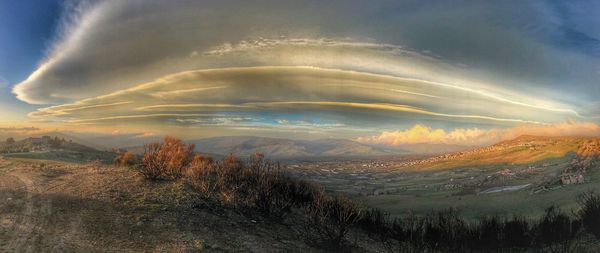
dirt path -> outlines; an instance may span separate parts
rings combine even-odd
[[[24,175],[13,173],[9,173],[2,177],[11,180],[11,184],[21,185],[20,188],[25,190],[25,196],[20,199],[13,199],[8,201],[23,201],[23,207],[20,213],[17,213],[6,221],[10,226],[10,230],[13,231],[6,250],[26,252],[33,252],[31,241],[35,239],[34,236],[36,235],[35,231],[40,229],[44,224],[47,219],[47,214],[41,211],[40,205],[35,205],[33,198],[33,195],[36,191],[32,180]]]
[[[58,162],[13,160],[0,159],[0,252],[199,252],[255,252],[314,252],[289,226],[252,220],[238,214],[191,207],[196,203],[182,184],[162,182],[147,182],[130,170],[95,164],[79,165]]]
[[[48,229],[52,213],[51,199],[47,198],[37,198],[44,190],[35,181],[34,174],[27,174],[28,170],[20,171],[13,162],[2,160],[3,165],[0,169],[0,205],[1,209],[0,236],[0,252],[39,252],[38,247],[43,240],[42,235]],[[61,240],[58,240],[51,251],[67,251],[61,247]]]

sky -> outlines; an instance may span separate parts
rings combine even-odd
[[[525,134],[562,135],[600,135],[600,16],[600,3],[593,1],[288,1],[96,0],[0,1],[0,125],[5,129],[41,129],[132,136],[175,135],[186,139],[230,135],[251,135],[300,139],[343,138],[369,143],[391,145],[434,143],[484,145]]]

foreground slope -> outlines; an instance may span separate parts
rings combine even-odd
[[[129,169],[94,164],[82,165],[43,161],[28,161],[3,158],[0,162],[0,252],[198,252],[201,248],[203,252],[312,252],[317,251],[306,244],[298,234],[296,225],[290,222],[276,223],[258,219],[251,219],[233,212],[215,207],[199,206],[192,192],[187,190],[183,184],[175,182],[152,182],[141,179],[138,175]]]

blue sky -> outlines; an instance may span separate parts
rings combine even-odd
[[[553,125],[564,133],[596,133],[600,117],[600,52],[599,2],[595,1],[376,1],[311,1],[284,2],[272,0],[250,1],[145,1],[141,0],[67,1],[68,7],[61,1],[35,1],[1,1],[0,6],[0,75],[11,84],[3,88],[0,105],[6,118],[4,125],[31,124],[45,127],[97,131],[135,131],[140,128],[161,134],[182,133],[190,137],[225,135],[255,135],[301,138],[339,137],[377,141],[385,136],[408,140],[412,130],[451,142],[481,138],[500,129],[538,129]],[[579,130],[566,131],[564,123]]]
[[[10,114],[10,117],[17,117],[24,120],[25,116],[27,110],[32,110],[33,106],[29,106],[25,103],[16,99],[14,95],[10,93],[10,84],[15,84],[27,78],[31,72],[37,68],[56,35],[57,26],[59,22],[61,11],[60,1],[52,0],[37,0],[35,1],[0,1],[0,77],[1,87],[0,100],[3,110],[2,116],[7,117],[3,114]]]

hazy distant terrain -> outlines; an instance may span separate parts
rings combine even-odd
[[[249,156],[258,153],[262,153],[271,158],[334,157],[364,157],[389,155],[407,153],[405,150],[377,147],[364,144],[349,140],[337,139],[326,139],[309,141],[307,140],[296,140],[247,136],[231,136],[227,137],[219,137],[188,141],[196,145],[196,151],[222,155],[233,154],[239,156]]]

